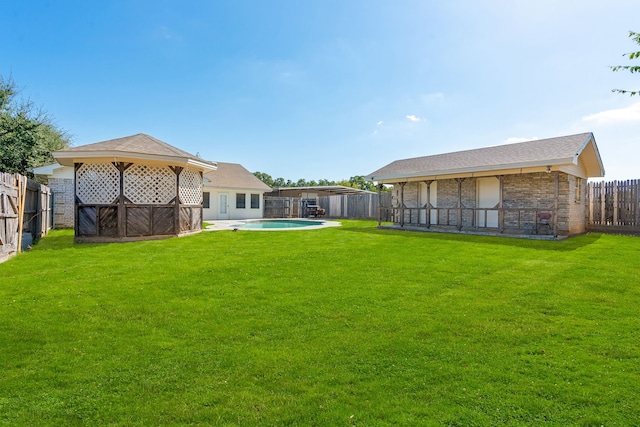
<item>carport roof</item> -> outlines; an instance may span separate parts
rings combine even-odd
[[[291,193],[316,193],[320,196],[334,195],[355,194],[372,194],[373,192],[345,186],[309,186],[305,187],[291,187],[273,188],[272,194],[276,193],[285,196]]]

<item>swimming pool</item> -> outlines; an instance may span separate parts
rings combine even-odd
[[[326,221],[297,219],[270,219],[266,220],[248,220],[231,225],[232,228],[253,230],[265,230],[288,229],[319,228],[326,225]]]

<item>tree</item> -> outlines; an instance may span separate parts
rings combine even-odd
[[[356,188],[363,190],[370,191],[378,191],[376,186],[373,182],[365,181],[364,176],[358,175],[349,178],[349,183],[351,187]]]
[[[632,73],[640,72],[640,65],[618,65],[616,66],[611,66],[612,71],[616,72],[622,70],[627,70]],[[612,92],[624,94],[629,93],[629,96],[640,95],[640,90],[636,90],[634,91],[618,89],[613,89]],[[640,51],[634,52],[626,53],[622,56],[628,57],[629,60],[640,59]],[[636,44],[640,45],[640,33],[630,31],[628,36],[633,39]]]
[[[254,173],[254,177],[255,176],[268,186],[273,188],[274,186],[274,181],[272,177],[269,174],[257,171],[255,172]]]
[[[43,165],[53,163],[52,152],[69,146],[70,138],[66,132],[57,128],[53,123],[51,116],[34,106],[33,102],[16,99],[19,92],[13,79],[0,76],[0,171],[11,173],[19,173],[33,178],[32,168]]]

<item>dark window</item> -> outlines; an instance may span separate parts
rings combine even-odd
[[[246,208],[246,194],[244,193],[237,193],[236,196],[236,208],[238,209],[242,209]]]
[[[208,192],[203,192],[203,208],[210,208],[210,193]]]
[[[254,209],[259,209],[260,207],[260,195],[258,194],[251,194],[251,208]]]

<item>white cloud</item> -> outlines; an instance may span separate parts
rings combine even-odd
[[[419,122],[424,121],[424,119],[419,117],[415,115],[407,115],[406,118],[411,121],[414,122]]]
[[[378,126],[379,126],[383,124],[383,121],[381,120],[376,123]]]
[[[607,110],[597,113],[585,116],[581,119],[584,121],[589,121],[594,122],[597,124],[607,124],[619,122],[625,122],[640,121],[640,103],[635,103],[625,108],[609,110]]]
[[[536,137],[510,137],[505,140],[504,143],[509,144],[523,142],[537,140],[540,138]]]

